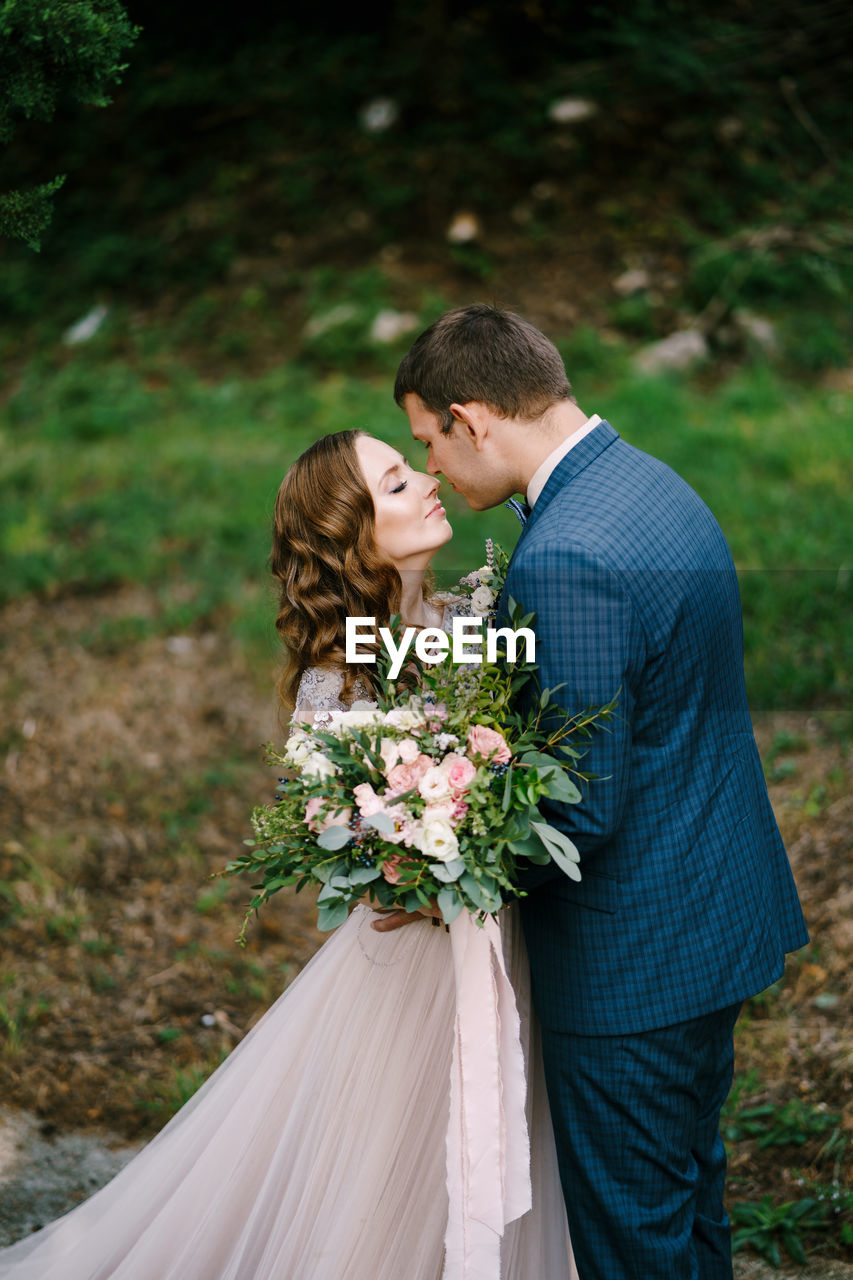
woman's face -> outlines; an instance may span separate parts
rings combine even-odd
[[[387,557],[399,570],[425,569],[437,549],[452,537],[452,530],[438,496],[439,483],[436,478],[413,470],[399,452],[383,442],[368,435],[361,435],[356,439],[355,446],[364,480],[373,500],[375,515],[375,543],[378,551]]]

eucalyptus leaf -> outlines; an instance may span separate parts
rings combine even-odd
[[[548,824],[537,822],[531,822],[531,826],[547,848],[554,862],[573,880],[580,881],[582,877],[578,865],[580,858],[579,852],[573,843],[563,832]]]
[[[446,863],[437,862],[430,864],[430,869],[436,879],[445,883],[452,883],[459,879],[465,870],[465,862],[461,859],[455,859]]]
[[[317,865],[312,869],[312,873],[315,878],[326,884],[330,883],[333,877],[341,873],[346,867],[346,861],[342,858],[329,859],[326,863]]]
[[[520,759],[520,764],[530,767],[534,767],[538,770],[543,773],[553,770],[562,772],[562,765],[554,757],[542,752],[530,750],[524,753]]]
[[[394,822],[387,814],[381,813],[378,813],[362,818],[362,826],[372,827],[381,833],[395,833],[395,826]]]
[[[348,916],[348,908],[346,902],[339,902],[335,904],[328,904],[324,903],[319,905],[317,926],[320,931],[329,931],[344,923]]]
[[[376,866],[356,866],[350,871],[349,880],[352,885],[360,885],[369,883],[377,879],[381,876],[381,869]]]
[[[580,802],[582,795],[578,787],[567,775],[564,771],[560,770],[560,772],[549,776],[547,780],[548,788],[547,793],[548,797],[559,802],[573,804]]]
[[[327,828],[318,835],[317,842],[320,847],[332,851],[342,848],[352,837],[352,831],[346,826],[334,825]]]
[[[501,805],[503,812],[508,812],[512,798],[513,770],[513,765],[510,763],[505,776],[505,783]]]
[[[340,901],[341,897],[340,889],[329,884],[325,884],[320,890],[317,899],[318,904],[327,903],[331,901]]]
[[[450,924],[460,915],[463,909],[463,904],[458,894],[450,888],[443,888],[438,892],[437,903],[445,923]]]
[[[478,879],[468,872],[460,878],[459,883],[475,906],[486,912],[491,913],[496,911],[501,907],[502,903],[499,887],[493,878],[485,875]]]
[[[535,833],[531,833],[527,839],[511,841],[509,847],[516,856],[522,856],[539,865],[546,865],[550,860],[550,856],[542,841]]]

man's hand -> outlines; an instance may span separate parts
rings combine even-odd
[[[422,907],[414,912],[407,912],[400,910],[394,911],[381,915],[377,915],[377,919],[372,922],[371,927],[378,932],[390,932],[403,926],[417,922],[426,918],[432,918],[440,923],[442,918],[440,909],[434,903],[430,908]]]

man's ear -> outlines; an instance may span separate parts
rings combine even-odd
[[[461,434],[478,450],[482,448],[489,433],[489,424],[494,412],[481,402],[472,401],[464,404],[452,403],[449,407],[451,413],[461,424]]]

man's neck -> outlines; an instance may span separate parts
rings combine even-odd
[[[560,401],[549,409],[538,422],[531,424],[518,434],[517,471],[519,482],[517,492],[526,493],[530,480],[547,457],[585,425],[588,416],[571,401]]]

